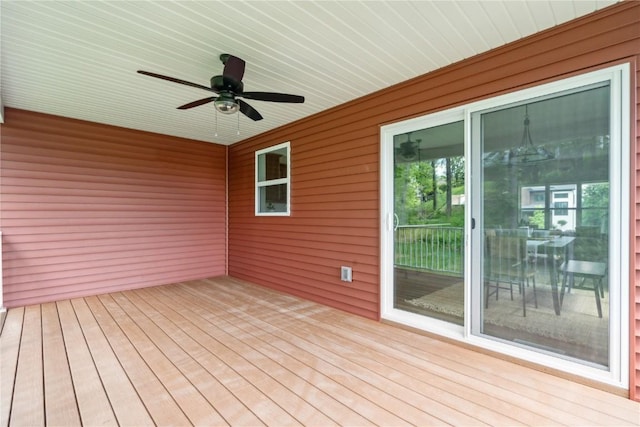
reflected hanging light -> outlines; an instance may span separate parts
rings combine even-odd
[[[523,134],[521,142],[519,146],[508,151],[508,164],[518,164],[538,162],[553,159],[555,155],[541,146],[534,146],[530,133],[530,120],[528,114],[528,106],[525,104],[525,114]]]

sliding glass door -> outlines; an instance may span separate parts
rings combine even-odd
[[[393,247],[393,282],[394,308],[462,325],[464,320],[464,233],[465,211],[464,206],[465,186],[464,137],[463,120],[425,127],[393,136],[393,206],[394,214]]]
[[[628,254],[629,135],[628,68],[623,65],[383,127],[381,133],[381,317],[513,356],[620,386],[626,377],[628,346]]]
[[[605,367],[609,367],[610,299],[610,220],[610,107],[611,89],[608,81],[472,114],[471,120],[475,125],[473,135],[481,147],[481,218],[480,239],[483,257],[481,318],[476,330],[484,335],[519,345],[540,349]]]

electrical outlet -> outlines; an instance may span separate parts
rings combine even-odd
[[[352,282],[352,267],[342,266],[341,269],[341,280],[347,282]]]

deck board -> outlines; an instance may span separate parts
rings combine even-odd
[[[350,388],[361,389],[364,396],[381,407],[385,406],[399,418],[413,424],[427,423],[433,425],[457,424],[458,425],[479,424],[479,420],[464,413],[447,409],[435,399],[428,399],[417,391],[385,377],[386,371],[371,369],[350,360],[353,357],[363,358],[368,361],[377,358],[377,354],[364,347],[357,348],[348,340],[342,340],[335,336],[330,339],[323,339],[325,333],[319,328],[304,328],[304,318],[298,321],[290,324],[288,320],[284,324],[270,323],[277,328],[286,329],[289,334],[275,328],[274,338],[283,340],[284,345],[294,345],[296,350],[289,348],[289,352],[295,351],[300,354],[304,351],[323,362],[321,366],[331,375],[340,376],[350,373]],[[265,311],[261,305],[269,305],[261,298],[256,300],[239,318],[240,321],[251,321],[255,328],[270,327],[266,322],[262,323],[255,321],[263,319],[263,314],[269,314],[271,310]],[[233,310],[233,302],[240,296],[230,289],[229,294],[215,299],[220,304],[225,298],[229,299],[227,310]],[[425,418],[423,407],[428,407],[440,413],[440,417]]]
[[[248,361],[261,368],[282,383],[287,383],[305,394],[298,394],[298,396],[305,395],[315,407],[330,414],[340,414],[340,423],[348,422],[358,424],[368,424],[373,422],[357,415],[348,407],[329,397],[335,394],[335,388],[331,389],[329,393],[323,391],[317,386],[327,384],[319,376],[312,376],[310,381],[305,379],[311,376],[307,372],[295,372],[295,376],[283,369],[296,359],[288,358],[280,364],[270,358],[258,358],[258,354],[269,343],[274,343],[271,336],[254,347],[247,347],[247,334],[242,332],[237,328],[231,320],[234,316],[218,316],[206,310],[207,306],[201,307],[195,298],[185,298],[186,292],[172,292],[165,290],[172,300],[185,314],[193,311],[192,317],[196,320],[208,319],[207,333],[218,342],[225,342],[231,349],[235,348],[237,353]],[[240,373],[249,381],[256,381],[256,376],[247,377],[248,373],[246,368]],[[271,387],[261,387],[261,391],[272,398]],[[282,400],[281,405],[289,406],[291,404],[286,400]],[[331,424],[331,420],[325,420],[322,424]],[[276,375],[278,369],[285,375]],[[233,354],[229,362],[234,363]],[[202,342],[208,342],[205,337]],[[214,326],[220,324],[220,328]],[[394,418],[395,423],[399,420]]]
[[[375,322],[231,278],[214,278],[9,310],[0,340],[2,355],[1,425],[184,425],[193,424],[245,426],[270,425],[640,425],[640,405],[625,398],[393,326]]]
[[[117,423],[115,415],[97,369],[90,349],[87,345],[82,329],[72,305],[71,301],[60,301],[57,305],[65,343],[67,356],[77,400],[82,423],[86,425],[113,425]]]
[[[52,425],[79,425],[80,419],[73,383],[69,366],[57,307],[55,303],[42,304],[42,320],[43,352],[42,356],[44,373],[44,395],[46,422]]]
[[[484,404],[491,402],[516,402],[508,404],[512,410],[515,406],[521,415],[527,415],[527,421],[537,425],[558,422],[565,424],[586,424],[595,422],[599,425],[615,425],[617,421],[611,419],[610,415],[599,411],[600,404],[591,407],[580,403],[572,402],[570,396],[561,396],[561,400],[552,394],[540,394],[538,400],[523,399],[517,401],[517,395],[525,396],[530,393],[530,387],[521,384],[518,378],[503,378],[513,383],[509,389],[493,385],[497,371],[490,371],[485,376],[472,366],[458,372],[449,368],[450,353],[445,356],[434,354],[428,362],[415,356],[416,351],[401,351],[382,343],[385,337],[381,336],[379,341],[365,339],[362,346],[353,348],[357,339],[352,330],[346,329],[341,332],[333,325],[339,323],[340,314],[332,311],[323,317],[314,316],[321,321],[314,322],[306,316],[301,318],[301,323],[311,324],[305,328],[298,326],[294,329],[303,329],[296,334],[301,337],[314,333],[314,342],[318,343],[323,338],[321,346],[337,353],[351,350],[351,358],[361,359],[355,366],[372,366],[372,359],[366,355],[366,351],[375,350],[376,362],[380,362],[386,354],[387,365],[377,363],[370,370],[374,372],[391,372],[398,375],[397,371],[402,369],[402,362],[406,362],[405,375],[399,382],[404,384],[413,377],[422,377],[424,382],[414,389],[423,391],[440,376],[452,379],[438,392],[439,399],[450,405],[452,401],[446,401],[446,395],[452,383],[462,385],[475,396],[479,396],[485,400]],[[269,310],[255,309],[255,316],[285,307],[289,304],[286,300],[279,305],[273,299],[269,301],[258,296],[254,301],[257,306],[263,305]],[[232,288],[227,288],[227,296],[232,301],[239,296]],[[468,411],[477,417],[482,414],[468,402]],[[560,410],[552,419],[548,418],[550,407]],[[488,418],[485,422],[495,424],[499,421],[492,419],[490,414],[484,413]],[[402,395],[408,401],[408,395],[397,389],[395,395]],[[512,424],[514,420],[504,419],[505,424]],[[567,408],[573,406],[575,411],[565,412]],[[446,420],[460,425],[460,420]],[[226,297],[215,297],[218,302]],[[438,405],[432,406],[433,410],[438,409]],[[493,398],[486,403],[487,397]]]
[[[288,381],[287,374],[273,364],[270,369],[261,369],[261,364],[254,359],[258,352],[235,334],[223,333],[213,324],[209,322],[203,323],[204,317],[191,313],[193,307],[181,306],[179,302],[172,298],[172,305],[181,310],[175,311],[170,306],[162,305],[150,296],[145,299],[161,310],[163,314],[183,327],[183,332],[188,333],[193,337],[192,342],[209,343],[213,346],[218,346],[224,342],[226,349],[217,352],[222,362],[244,377],[247,384],[252,384],[256,387],[263,399],[271,399],[273,403],[272,409],[268,410],[264,415],[266,419],[270,418],[269,412],[273,411],[280,412],[280,416],[285,417],[284,422],[288,422],[318,425],[328,425],[336,424],[314,405],[313,399],[306,399],[287,388],[282,383]],[[296,421],[286,413],[285,406],[296,406]],[[203,350],[196,347],[191,349],[190,354],[199,354]],[[229,375],[225,374],[223,378],[229,379]]]
[[[377,337],[393,341],[388,345],[402,354],[428,353],[431,364],[437,364],[445,374],[455,372],[466,373],[468,379],[479,380],[484,384],[492,383],[500,388],[507,390],[530,394],[531,390],[535,390],[537,397],[534,401],[538,404],[542,403],[551,407],[556,406],[587,419],[589,424],[593,424],[597,419],[601,425],[614,425],[622,419],[624,423],[640,425],[640,405],[636,402],[590,387],[555,376],[546,374],[512,363],[505,363],[501,360],[486,354],[475,352],[471,349],[459,348],[454,352],[449,352],[449,344],[442,341],[407,340],[413,333],[406,331],[397,331],[395,327],[387,325],[376,328],[374,324],[362,322],[352,322],[350,318],[343,317],[344,321],[338,322],[340,326],[355,336],[362,334],[370,339]],[[542,407],[541,412],[547,415],[549,407]],[[384,333],[387,328],[393,329],[394,334]]]
[[[42,341],[41,324],[41,315],[40,306],[30,306],[25,308],[24,323],[18,356],[18,363],[16,371],[11,411],[10,423],[16,425],[42,425],[45,419],[43,385]]]
[[[173,397],[191,423],[197,425],[219,425],[224,423],[220,416],[192,383],[180,371],[176,365],[180,364],[180,360],[173,361],[163,353],[162,346],[165,342],[154,343],[152,338],[155,337],[160,340],[166,339],[166,337],[157,338],[155,330],[142,328],[145,324],[141,325],[136,322],[135,314],[129,314],[117,303],[118,294],[99,296],[100,300],[114,318],[122,330],[156,376]]]
[[[23,326],[24,322],[24,307],[13,309],[8,311],[0,338],[0,426],[5,426],[9,424],[10,412],[12,405],[12,401],[15,391],[14,387]]]
[[[347,400],[348,407],[357,410],[366,409],[370,423],[377,418],[382,424],[395,424],[402,423],[401,419],[385,410],[377,408],[369,412],[372,403],[359,393],[354,391],[351,384],[343,384],[348,377],[341,372],[334,369],[326,369],[322,360],[312,353],[306,352],[290,346],[286,340],[282,340],[278,335],[267,332],[259,326],[237,319],[233,315],[238,309],[234,308],[228,313],[232,316],[211,313],[207,311],[208,304],[201,305],[197,298],[189,297],[186,287],[183,292],[171,294],[172,299],[177,298],[183,300],[183,307],[187,307],[213,323],[223,325],[226,331],[233,324],[244,324],[249,328],[258,332],[258,336],[262,338],[263,342],[267,342],[283,353],[288,355],[294,360],[312,367],[316,375],[311,376],[317,380],[313,383],[318,387],[329,386],[330,388],[327,394],[341,397]],[[340,415],[347,412],[344,407],[338,407],[336,413]],[[328,381],[321,381],[318,374]],[[301,302],[306,305],[313,305],[307,302]],[[221,304],[217,302],[216,306],[220,308]],[[243,307],[242,310],[248,310],[248,307]],[[225,309],[219,312],[224,313]],[[223,335],[218,334],[219,338]]]
[[[121,364],[125,370],[137,393],[143,401],[147,410],[157,425],[188,425],[189,421],[186,416],[170,394],[150,369],[145,360],[136,350],[97,297],[90,297],[85,299]]]
[[[304,315],[295,327],[289,328],[296,336],[285,336],[286,342],[297,342],[311,336],[320,350],[311,348],[310,353],[315,355],[319,351],[325,352],[325,358],[332,359],[334,364],[347,367],[348,371],[358,371],[369,383],[380,384],[394,396],[400,396],[418,408],[426,406],[439,415],[444,422],[461,425],[488,423],[493,425],[500,424],[510,425],[517,424],[516,420],[497,411],[495,407],[487,411],[483,405],[494,405],[508,415],[514,404],[502,404],[499,396],[492,396],[498,399],[488,399],[487,388],[491,388],[491,384],[482,383],[478,393],[469,395],[469,378],[458,376],[452,380],[444,381],[438,376],[431,363],[413,355],[394,350],[385,343],[387,338],[381,336],[379,340],[368,340],[360,341],[347,330],[340,330],[332,326],[337,319],[337,313],[332,310],[322,315],[316,312],[315,319],[322,317],[322,321],[313,321]],[[528,422],[539,425],[552,423],[550,419],[520,407],[519,416],[526,416]],[[262,308],[256,309],[255,317],[259,317],[261,312],[268,312],[285,307],[288,303],[280,305],[272,299],[266,303],[266,296],[255,300],[255,306],[265,305],[271,306],[267,311]],[[333,354],[347,353],[352,362],[334,359]],[[228,289],[231,301],[239,295],[233,295],[234,290]],[[459,394],[455,395],[449,391],[457,388]],[[405,358],[415,363],[403,363]],[[498,391],[504,393],[503,389],[496,387]],[[448,370],[443,375],[451,375]],[[421,393],[427,400],[421,399]],[[413,385],[408,388],[402,385]],[[387,357],[386,352],[392,354]]]
[[[227,422],[223,413],[227,406],[232,408],[237,407],[238,403],[233,397],[202,364],[198,363],[198,353],[206,351],[205,347],[189,348],[188,337],[181,336],[175,324],[169,320],[163,321],[162,317],[167,313],[154,312],[156,320],[145,319],[142,310],[153,312],[152,307],[130,293],[126,297],[122,294],[113,296],[119,304],[144,329],[149,337],[172,363],[174,363],[184,377],[199,390],[208,403],[221,416],[214,424],[219,425]],[[240,418],[233,420],[228,421],[243,424],[251,423],[255,419],[244,419]],[[187,347],[190,351],[185,350],[183,346]],[[135,300],[135,304],[129,300]]]
[[[226,331],[234,337],[234,350],[255,366],[263,371],[289,389],[297,396],[309,402],[313,407],[332,413],[340,413],[340,418],[339,422],[354,425],[370,425],[372,421],[360,416],[348,406],[333,397],[337,394],[333,382],[297,360],[273,346],[269,337],[257,335],[253,329],[240,326],[241,322],[234,322],[234,316],[218,316],[212,321],[223,326]],[[190,322],[199,322],[204,318],[197,313],[190,310],[194,307],[191,303],[187,304],[180,299],[180,295],[175,295],[171,298],[175,306]],[[220,332],[216,333],[209,328],[209,335],[223,337]],[[157,307],[165,312],[172,309],[167,306]]]
[[[433,382],[433,375],[452,376],[456,383],[465,387],[467,391],[461,396],[468,396],[472,382],[477,385],[476,390],[481,397],[496,397],[489,401],[502,400],[509,402],[510,413],[516,407],[520,415],[525,415],[528,423],[538,424],[542,423],[549,424],[549,408],[557,408],[557,413],[553,414],[552,423],[614,425],[620,422],[636,425],[640,422],[640,407],[637,403],[606,393],[603,397],[601,391],[498,359],[438,340],[415,340],[415,333],[352,316],[343,312],[323,308],[312,314],[307,310],[299,317],[301,321],[308,322],[312,319],[319,319],[314,334],[324,333],[328,330],[340,328],[349,343],[358,337],[357,328],[366,328],[365,347],[375,348],[377,358],[386,351],[391,354],[390,365],[398,368],[398,362],[407,359],[419,362],[414,367],[414,373],[426,374],[425,381]],[[288,295],[279,294],[274,299],[272,291],[258,287],[251,296],[254,302],[248,305],[264,305],[268,310],[257,310],[258,314],[291,309],[297,299]],[[240,281],[240,289],[234,294],[234,286],[225,286],[225,293],[231,300],[239,298],[244,292]],[[524,405],[543,418],[529,418],[531,413],[520,413]],[[533,388],[538,394],[538,399],[521,399],[518,397],[530,395]],[[487,395],[488,388],[492,388],[498,393],[494,396]],[[223,301],[224,296],[215,296],[215,302]],[[550,383],[539,380],[543,374]],[[611,407],[620,418],[612,416]],[[531,375],[522,375],[527,369]],[[477,359],[485,362],[478,366]],[[431,371],[435,360],[436,370]],[[451,365],[452,357],[457,365]],[[575,410],[567,412],[567,407]],[[190,286],[202,286],[198,283]]]
[[[143,404],[114,353],[85,301],[81,299],[71,301],[100,377],[116,417],[120,425],[141,426],[154,425],[153,421]]]

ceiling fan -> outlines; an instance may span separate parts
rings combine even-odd
[[[176,108],[187,109],[213,102],[217,111],[226,114],[231,114],[238,111],[255,121],[263,119],[261,114],[241,98],[263,101],[287,103],[304,103],[304,96],[270,92],[244,92],[244,86],[242,80],[245,68],[245,61],[230,54],[221,54],[220,59],[224,66],[222,75],[213,76],[210,81],[211,87],[206,86],[191,82],[138,69],[138,73],[213,92],[217,95],[190,102]]]
[[[416,159],[417,155],[419,161],[419,155],[421,139],[412,140],[411,137],[412,132],[407,133],[407,134],[407,140],[399,144],[396,149],[398,155],[405,161],[410,161]]]

